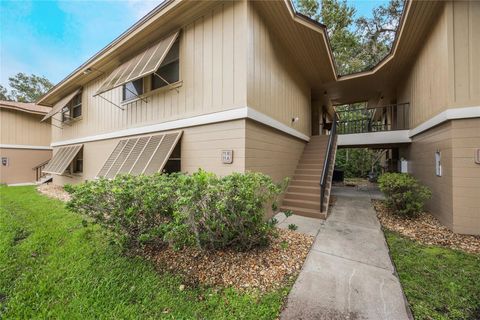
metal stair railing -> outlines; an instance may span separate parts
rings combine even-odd
[[[325,194],[330,168],[331,163],[333,156],[333,152],[336,133],[337,123],[337,115],[335,112],[334,116],[327,147],[327,151],[325,155],[325,160],[323,166],[320,183],[320,190],[321,188],[320,197],[320,211],[322,212],[325,202]]]

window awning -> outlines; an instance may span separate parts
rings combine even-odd
[[[179,35],[179,30],[146,50],[135,56],[118,67],[110,74],[95,94],[95,96],[132,81],[154,73],[159,67],[165,58],[168,52]]]
[[[60,147],[46,166],[43,170],[43,172],[60,175],[64,173],[75,157],[83,147],[83,143],[79,145],[75,145],[71,146]]]
[[[104,177],[112,180],[116,175],[129,173],[134,175],[145,174],[152,174],[161,171],[164,167],[180,138],[182,134],[182,131],[171,133],[133,138],[120,140],[117,145],[104,164],[97,175],[97,177]]]
[[[62,110],[81,90],[81,88],[79,88],[67,96],[62,99],[54,105],[50,111],[41,121],[44,121],[48,119]]]

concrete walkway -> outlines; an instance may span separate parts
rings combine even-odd
[[[281,319],[327,319],[331,320],[350,319],[390,319],[395,320],[412,319],[399,282],[390,259],[384,236],[371,203],[371,198],[379,197],[380,193],[370,190],[360,190],[342,187],[333,189],[333,193],[338,199],[329,217],[322,225],[300,274],[289,295],[286,307],[281,315]]]

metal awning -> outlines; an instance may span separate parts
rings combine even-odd
[[[181,131],[171,133],[139,137],[120,140],[117,145],[104,164],[97,175],[97,177],[104,177],[112,180],[116,175],[129,173],[134,175],[145,174],[151,174],[159,172],[163,169],[180,138],[183,132]]]
[[[167,54],[179,35],[179,31],[177,31],[129,60],[119,66],[110,74],[97,91],[94,96],[98,95],[127,83],[144,77],[154,73],[159,67],[165,58]]]
[[[78,145],[60,147],[57,151],[53,156],[53,157],[47,165],[43,170],[43,172],[60,175],[64,173],[75,157],[83,147],[83,143]]]
[[[79,88],[67,96],[62,99],[54,105],[49,113],[41,120],[42,122],[48,119],[59,112],[83,89],[81,88]]]

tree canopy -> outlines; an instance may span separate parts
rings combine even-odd
[[[33,74],[29,75],[24,73],[17,73],[17,74],[9,78],[9,85],[11,89],[10,92],[4,86],[0,85],[0,100],[11,100],[21,102],[34,102],[49,90],[53,85],[48,79],[43,76],[38,76]]]
[[[372,68],[387,55],[393,43],[398,25],[403,11],[404,4],[404,0],[392,0],[386,5],[381,5],[373,10],[372,17],[368,18],[363,16],[356,18],[356,11],[353,6],[349,6],[346,0],[295,0],[295,6],[299,12],[327,26],[327,30],[338,73],[342,75],[363,71]]]

